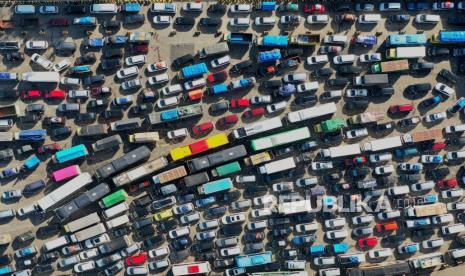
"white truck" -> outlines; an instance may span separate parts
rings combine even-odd
[[[390,48],[386,50],[386,58],[389,59],[405,59],[422,58],[426,56],[426,47],[424,46],[418,46],[416,47],[402,47]]]
[[[278,128],[282,127],[282,122],[280,118],[279,117],[275,117],[273,118],[264,120],[256,122],[252,124],[247,125],[234,130],[233,133],[235,139],[239,139],[247,137],[261,133]]]
[[[60,76],[58,72],[26,72],[22,74],[22,81],[28,82],[39,83],[58,83],[60,80]]]
[[[448,211],[445,203],[438,202],[433,204],[423,205],[410,206],[404,209],[404,214],[409,217],[422,217],[438,215],[446,214]]]
[[[277,206],[278,213],[282,215],[288,215],[300,213],[307,213],[312,211],[311,200],[299,200],[301,201],[283,202],[279,203]]]
[[[303,121],[328,115],[334,114],[337,110],[336,104],[333,102],[330,103],[322,104],[318,106],[308,108],[288,113],[287,116],[287,121],[290,123],[294,123]]]
[[[392,136],[394,137],[389,137],[373,140],[364,144],[362,148],[363,151],[373,151],[371,152],[379,151],[396,148],[403,146],[402,139],[400,136]]]
[[[293,169],[296,167],[296,163],[294,157],[289,157],[287,158],[271,162],[261,166],[258,169],[259,173],[263,175],[267,174],[271,174],[287,170]]]
[[[321,155],[326,158],[336,158],[357,155],[361,154],[360,144],[356,143],[357,144],[353,144],[341,146],[331,147],[327,149],[321,149],[320,152]]]

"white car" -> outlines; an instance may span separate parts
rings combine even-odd
[[[345,238],[349,235],[347,230],[343,229],[341,230],[335,230],[327,231],[325,234],[325,235],[328,240],[343,239]]]
[[[421,155],[420,161],[425,164],[441,164],[443,161],[443,157],[440,155]]]
[[[48,42],[46,41],[27,41],[25,44],[26,49],[31,50],[43,50],[48,48],[49,46]]]
[[[315,56],[311,56],[306,59],[308,65],[323,64],[330,62],[327,55],[317,55]]]
[[[366,128],[358,128],[360,129],[355,129],[346,131],[346,137],[349,139],[354,139],[368,136],[368,129]]]
[[[143,265],[139,266],[130,266],[126,267],[126,274],[129,275],[147,275],[149,271],[147,266]]]
[[[92,248],[104,243],[110,241],[110,238],[108,234],[102,234],[102,235],[89,239],[85,241],[85,247],[88,248]]]
[[[56,72],[60,72],[70,67],[71,65],[71,61],[70,63],[69,59],[64,59],[59,62],[55,64],[54,63],[53,70]]]
[[[153,17],[153,23],[157,25],[163,25],[170,24],[172,20],[172,17],[167,15],[157,15]]]
[[[378,249],[373,249],[368,251],[368,254],[369,258],[374,259],[381,258],[385,258],[389,257],[393,254],[392,249],[388,248],[382,248]]]
[[[434,2],[432,5],[432,10],[447,10],[454,9],[454,2],[446,1],[442,2]]]
[[[363,54],[359,56],[359,61],[363,63],[373,62],[377,62],[381,61],[382,58],[380,53],[366,53],[368,54]]]
[[[293,73],[285,74],[283,77],[283,81],[289,83],[294,83],[303,82],[307,81],[307,74],[302,72],[291,72]]]
[[[333,63],[336,64],[350,64],[355,62],[356,58],[356,56],[352,54],[347,54],[349,55],[340,55],[333,57]]]
[[[177,139],[188,136],[189,134],[187,128],[181,128],[171,131],[167,132],[167,137],[172,140],[173,139]]]
[[[217,58],[211,61],[211,64],[212,68],[216,68],[224,66],[230,64],[231,59],[229,55],[224,56],[219,58]]]
[[[265,95],[261,96],[255,96],[250,98],[250,102],[252,105],[267,104],[271,103],[272,101],[272,99],[270,95]]]
[[[39,65],[43,68],[47,70],[48,70],[52,69],[53,65],[53,63],[47,59],[40,55],[36,53],[34,53],[31,57],[31,61]]]
[[[130,67],[118,70],[116,73],[116,75],[118,78],[119,79],[124,79],[130,77],[135,76],[139,74],[139,68],[136,66],[132,66]]]
[[[44,14],[57,14],[59,11],[58,6],[54,6],[48,5],[46,6],[40,6],[39,9],[39,13]]]
[[[194,2],[192,3],[184,3],[182,6],[182,10],[185,11],[194,12],[198,12],[202,11],[203,7],[203,4],[200,2]]]
[[[379,163],[386,162],[392,160],[392,154],[390,153],[377,153],[375,154],[370,154],[369,159],[371,163]]]
[[[273,104],[270,104],[266,106],[266,109],[269,114],[275,113],[286,108],[287,104],[287,102],[285,101],[281,101]]]
[[[377,218],[380,220],[388,220],[400,217],[401,215],[400,211],[398,210],[393,211],[381,212],[377,214]]]
[[[236,213],[229,215],[223,216],[221,220],[222,224],[225,225],[240,223],[242,223],[246,220],[246,216],[245,213],[241,212],[243,213]]]
[[[309,15],[307,18],[307,23],[310,24],[324,24],[328,23],[329,19],[329,16],[327,15]]]
[[[151,85],[156,85],[168,82],[169,80],[169,75],[167,73],[164,73],[154,76],[148,78],[148,83]]]
[[[133,80],[125,81],[121,84],[121,88],[124,90],[128,90],[138,88],[142,86],[140,79],[135,79]]]
[[[380,11],[397,11],[401,10],[401,3],[399,2],[390,2],[386,3],[380,3],[379,8]]]
[[[88,271],[93,270],[97,267],[96,266],[94,261],[88,261],[86,262],[75,264],[73,268],[74,272],[79,273],[85,272]]]
[[[355,225],[367,224],[371,223],[374,219],[374,216],[370,214],[368,215],[363,215],[352,217],[352,223]]]
[[[166,62],[164,61],[159,61],[161,62],[152,63],[154,64],[149,64],[147,67],[147,71],[150,73],[152,73],[167,70],[168,66]]]
[[[144,64],[145,63],[147,59],[146,55],[135,55],[137,56],[132,56],[125,59],[125,64],[128,66]]]
[[[442,238],[438,238],[436,239],[426,240],[421,243],[422,247],[426,249],[428,249],[440,247],[444,244],[444,239]]]
[[[464,193],[462,189],[451,189],[447,190],[441,191],[441,194],[442,198],[448,199],[446,198],[462,197]]]
[[[441,224],[449,223],[454,221],[454,216],[452,214],[448,213],[446,214],[445,214],[434,216],[431,218],[432,224],[436,225]]]
[[[182,84],[176,84],[165,87],[161,89],[159,89],[159,93],[160,92],[165,96],[167,96],[180,93],[183,89],[181,85]]]
[[[331,161],[325,161],[317,162],[313,161],[311,164],[311,166],[312,170],[316,171],[320,170],[324,170],[333,169],[333,162]]]
[[[230,9],[231,13],[250,13],[252,10],[252,5],[248,4],[233,4],[235,5],[231,5]]]
[[[280,182],[272,185],[272,188],[273,192],[280,193],[291,192],[294,190],[293,183],[294,182]]]
[[[190,230],[188,226],[184,226],[186,227],[179,227],[175,229],[171,230],[168,232],[168,236],[172,239],[175,239],[180,237],[187,236],[190,234]]]
[[[311,223],[298,224],[294,227],[296,232],[299,233],[305,233],[313,231],[317,231],[319,228],[319,224],[316,222],[309,222]]]
[[[261,218],[271,216],[273,213],[271,208],[264,208],[262,209],[256,209],[252,210],[251,214],[252,218]]]
[[[208,221],[204,221],[198,224],[199,229],[203,231],[206,230],[215,229],[219,227],[219,224],[218,220],[206,220]]]
[[[79,255],[81,260],[85,260],[93,258],[98,256],[99,255],[99,251],[98,248],[93,248],[88,250],[80,252]]]
[[[452,161],[465,158],[465,151],[451,151],[446,153],[446,158],[448,161]]]
[[[465,124],[460,124],[462,125],[450,125],[444,128],[445,133],[450,134],[458,132],[464,132],[465,130]]]
[[[184,83],[184,89],[188,91],[191,90],[202,87],[206,85],[206,80],[203,78],[198,78],[200,79],[196,79],[188,81]]]
[[[158,258],[162,258],[169,255],[170,254],[170,250],[169,247],[165,246],[154,249],[150,250],[149,249],[148,254],[149,258],[154,258],[152,259]]]
[[[454,211],[465,210],[465,202],[450,202],[452,203],[447,203],[447,207],[448,211]]]
[[[318,82],[314,81],[315,82],[304,82],[306,83],[296,85],[297,89],[297,93],[314,92],[318,90]]]
[[[156,104],[159,109],[167,108],[168,107],[175,106],[179,104],[179,98],[176,96],[172,96],[174,97],[163,98],[158,100]]]
[[[229,21],[229,25],[233,27],[249,27],[250,23],[250,19],[247,17],[243,17],[241,18],[231,18]]]
[[[377,24],[381,19],[381,14],[363,14],[359,16],[358,17],[358,23],[363,24]]]
[[[347,223],[345,218],[337,218],[333,219],[325,220],[325,226],[327,229],[331,229],[342,228]]]
[[[374,171],[375,174],[378,175],[387,175],[393,173],[395,170],[393,166],[391,165],[387,165],[383,166],[377,166]]]
[[[235,246],[235,247],[224,248],[220,250],[220,255],[223,257],[231,257],[236,256],[241,254],[242,252],[239,246]]]
[[[254,23],[258,26],[274,26],[276,22],[276,17],[256,17]]]
[[[346,91],[345,96],[349,98],[356,97],[367,97],[368,95],[368,90],[366,89],[346,89]]]
[[[247,225],[247,229],[250,231],[254,231],[263,230],[267,228],[268,226],[268,221],[266,220],[259,220],[261,221],[256,221],[248,223]]]
[[[436,24],[440,21],[441,17],[438,15],[428,14],[420,14],[416,15],[414,20],[416,23],[425,24]]]
[[[435,90],[441,94],[447,97],[448,98],[455,94],[455,90],[448,86],[440,82],[439,82],[434,86],[434,90]]]
[[[440,121],[446,118],[447,118],[447,116],[446,112],[436,112],[438,113],[434,113],[426,115],[425,116],[425,122],[430,123]]]
[[[256,197],[253,200],[254,206],[268,205],[276,202],[276,197],[273,195],[264,195],[266,196]]]
[[[313,263],[316,266],[328,266],[335,265],[336,263],[336,257],[330,256],[332,257],[318,257],[314,258]]]
[[[435,186],[435,182],[433,181],[424,181],[426,182],[421,182],[413,184],[410,186],[412,191],[427,191],[433,189]]]

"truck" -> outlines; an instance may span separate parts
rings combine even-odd
[[[93,237],[100,235],[106,232],[106,229],[104,223],[99,223],[97,224],[79,231],[69,236],[71,240],[72,241],[76,243],[77,242],[81,242]]]
[[[14,29],[16,27],[15,24],[14,20],[10,19],[4,19],[0,20],[0,29],[4,30],[7,29]]]
[[[424,46],[417,46],[415,47],[404,47],[388,48],[386,51],[386,58],[389,59],[409,59],[422,58],[426,56],[426,47]]]
[[[347,123],[345,119],[340,119],[334,118],[336,119],[331,119],[321,122],[321,123],[314,126],[314,131],[318,133],[331,133],[339,131],[342,129],[347,127]]]
[[[188,79],[198,77],[202,77],[206,72],[207,74],[208,70],[206,63],[200,63],[198,64],[190,65],[182,68],[180,73],[178,74],[178,78],[181,79]]]
[[[274,35],[266,35],[264,36],[256,39],[256,45],[260,46],[271,47],[287,47],[289,44],[289,38],[288,36]]]
[[[208,195],[214,193],[226,191],[232,188],[233,186],[232,182],[230,178],[223,178],[225,179],[221,179],[209,182],[197,187],[198,193],[201,195]]]
[[[4,72],[0,72],[0,81],[5,82],[18,81],[20,76],[18,73]]]
[[[49,252],[53,250],[57,249],[66,245],[70,243],[71,241],[69,237],[67,236],[62,236],[47,242],[42,245],[42,252]]]
[[[221,42],[202,48],[204,49],[199,50],[199,58],[205,58],[214,56],[224,54],[229,52],[229,48],[227,42]]]
[[[293,35],[289,36],[289,44],[293,45],[304,46],[314,46],[316,45],[321,41],[320,34],[299,34],[297,35]]]
[[[308,213],[312,211],[312,209],[311,200],[298,200],[300,201],[285,202],[281,202],[277,205],[277,209],[279,214],[285,216],[301,213]]]
[[[424,205],[420,205],[410,206],[405,208],[404,211],[405,216],[412,217],[422,217],[438,215],[446,214],[448,211],[445,203],[440,202],[436,202],[436,203]]]
[[[363,151],[378,151],[396,148],[400,147],[403,145],[401,136],[391,136],[393,137],[389,137],[373,140],[364,144],[362,148]]]
[[[119,250],[123,249],[129,246],[131,243],[127,235],[126,235],[119,237],[115,238],[108,242],[102,244],[98,246],[98,250],[99,250],[101,254],[105,254],[113,252]]]
[[[66,233],[73,233],[92,225],[96,224],[101,222],[99,215],[95,212],[68,223],[63,226]]]
[[[166,110],[162,112],[149,114],[146,118],[147,122],[151,125],[155,125],[169,122],[173,122],[184,119],[200,116],[203,114],[203,109],[201,104],[193,104],[195,105],[184,106]]]
[[[152,33],[150,32],[128,32],[127,34],[128,38],[128,42],[133,43],[149,43],[152,38]]]
[[[26,72],[21,75],[21,80],[26,82],[39,83],[58,83],[60,80],[60,76],[58,72]]]
[[[410,259],[409,261],[412,267],[416,269],[430,269],[439,266],[441,266],[445,264],[445,258],[443,253],[441,252],[436,252],[434,253],[424,254],[419,256],[418,258]]]
[[[21,114],[21,113],[20,109],[18,105],[6,105],[8,106],[4,106],[0,107],[0,118],[11,117],[17,116]]]
[[[431,43],[444,44],[461,44],[465,43],[465,31],[441,31],[437,34],[432,35],[431,39]]]
[[[294,157],[290,157],[286,158],[270,162],[258,167],[258,172],[263,175],[271,174],[279,172],[296,168],[297,165],[295,160]]]
[[[104,179],[129,167],[137,163],[147,160],[151,154],[151,150],[145,146],[141,146],[106,164],[97,168],[95,172],[95,176],[100,179]]]
[[[247,166],[256,166],[263,163],[270,161],[274,159],[273,153],[270,151],[266,151],[264,152],[258,153],[247,157],[243,159],[244,164]]]
[[[156,184],[162,184],[175,180],[179,179],[187,175],[187,171],[184,165],[171,169],[163,172],[156,175],[152,177],[153,182]]]
[[[14,139],[17,141],[44,141],[46,138],[46,130],[44,129],[31,129],[27,130],[22,130],[18,132],[15,132]]]
[[[93,137],[104,135],[108,133],[108,126],[104,124],[95,124],[91,125],[87,125],[80,127],[78,127],[76,132],[78,136],[84,137],[89,136],[95,136]]]
[[[409,70],[409,64],[407,59],[402,59],[400,60],[388,61],[372,64],[371,69],[372,73],[387,73],[403,71]]]
[[[281,51],[278,49],[272,49],[274,50],[266,51],[262,51],[258,53],[257,58],[257,62],[260,63],[270,62],[274,62],[281,59],[282,58]]]
[[[233,134],[236,139],[239,139],[247,137],[268,131],[278,128],[281,128],[283,125],[281,119],[282,118],[276,117],[274,118],[268,119],[256,122],[239,128],[234,130]]]
[[[14,133],[12,132],[0,132],[0,142],[12,142],[14,138]]]
[[[389,82],[388,74],[365,74],[367,75],[354,77],[353,82],[354,85],[359,86],[383,85],[390,83]]]
[[[361,154],[361,150],[359,144],[357,143],[358,144],[353,144],[341,146],[331,147],[327,149],[321,149],[320,152],[321,155],[326,158],[336,158],[357,155]]]
[[[135,168],[118,175],[112,179],[115,186],[119,187],[130,183],[136,180],[147,176],[167,166],[168,162],[166,158],[162,156],[162,157],[156,159],[141,165]]]
[[[427,129],[429,130],[418,131],[411,133],[404,134],[402,138],[404,143],[408,144],[427,141],[443,140],[444,138],[443,134],[442,129]]]
[[[334,102],[330,102],[332,103],[321,104],[317,106],[304,109],[288,113],[286,117],[287,121],[290,123],[295,123],[311,119],[334,114],[337,110],[336,104]]]
[[[245,45],[250,46],[253,42],[253,34],[251,33],[233,32],[229,32],[224,35],[224,40],[233,45]]]
[[[352,41],[354,44],[359,45],[365,47],[370,47],[377,44],[377,37],[374,35],[358,35],[354,37]]]
[[[385,116],[384,115],[383,113],[376,111],[373,111],[369,112],[365,112],[360,114],[354,115],[349,117],[349,120],[350,124],[364,124],[377,122],[383,120]]]

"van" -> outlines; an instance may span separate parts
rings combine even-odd
[[[180,128],[182,129],[178,129],[171,131],[170,130],[167,134],[167,137],[170,139],[177,139],[188,136],[189,133],[188,132],[187,128]]]
[[[359,16],[358,22],[361,24],[374,24],[378,23],[381,19],[381,15],[379,14],[363,14]]]
[[[159,93],[161,93],[166,96],[171,96],[169,95],[177,94],[183,91],[181,84],[175,84],[167,87],[163,88],[159,90]]]
[[[48,252],[63,246],[64,246],[71,242],[70,241],[68,237],[69,236],[62,236],[60,237],[55,239],[47,242],[43,244],[42,249],[43,252]]]
[[[114,4],[92,4],[90,8],[90,13],[101,14],[114,14],[118,13],[119,10],[118,5]]]
[[[150,6],[150,11],[156,13],[175,14],[176,14],[176,4],[172,3],[155,3]]]
[[[465,248],[455,248],[457,249],[452,249],[448,251],[449,254],[452,259],[457,259],[465,257]]]
[[[340,269],[338,268],[326,268],[328,269],[323,269],[319,270],[319,276],[337,276],[341,275]]]
[[[0,119],[0,129],[2,130],[6,130],[10,128],[14,125],[14,123],[13,119]]]
[[[404,185],[402,186],[398,186],[389,188],[387,191],[387,195],[392,196],[400,196],[408,194],[410,191],[410,189],[408,185]]]
[[[433,24],[435,24],[439,22],[440,21],[440,17],[439,15],[427,14],[420,14],[416,15],[415,19],[414,19],[416,23]]]
[[[117,217],[111,220],[105,222],[108,229],[112,229],[129,223],[129,218],[127,215],[123,215],[118,217]]]
[[[206,80],[203,78],[198,78],[200,79],[195,79],[184,83],[184,86],[185,90],[193,90],[193,89],[201,87],[206,85]]]
[[[7,209],[5,210],[0,210],[0,220],[7,219],[15,217],[16,213],[14,209]]]
[[[110,208],[103,211],[103,217],[106,219],[110,218],[117,215],[127,211],[129,208],[129,206],[127,202],[123,202],[121,203],[116,205]]]
[[[119,147],[120,144],[122,144],[122,140],[120,136],[117,134],[115,134],[115,135],[98,140],[93,144],[92,145],[93,151],[96,152],[106,150],[112,148]]]
[[[35,6],[33,5],[17,5],[14,10],[15,14],[35,14]]]
[[[441,227],[441,231],[443,235],[447,235],[461,233],[459,232],[465,231],[465,225],[460,223],[456,223],[458,224],[453,224]]]
[[[145,132],[143,133],[136,133],[129,136],[129,141],[132,143],[154,143],[159,141],[159,136],[158,132]]]
[[[57,109],[59,113],[60,112],[79,112],[80,110],[80,104],[78,103],[66,103],[64,104],[60,104]]]
[[[37,192],[42,189],[46,186],[45,182],[42,180],[38,180],[26,185],[24,189],[22,191],[23,194],[32,194]]]
[[[347,36],[343,35],[326,35],[324,38],[324,43],[334,45],[346,45],[348,40]]]

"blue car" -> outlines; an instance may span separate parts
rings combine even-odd
[[[448,110],[451,114],[454,114],[458,112],[464,108],[465,106],[465,98],[463,97],[461,97],[455,102],[453,106],[449,107]]]
[[[425,2],[408,2],[407,5],[407,10],[414,11],[421,11],[430,9],[430,7],[429,3]]]
[[[292,243],[297,246],[305,245],[310,244],[316,241],[316,236],[315,234],[312,234],[308,235],[294,236],[292,240]]]
[[[199,208],[207,206],[212,204],[216,202],[216,200],[214,196],[209,196],[209,197],[196,200],[195,203],[196,207],[200,207]]]
[[[396,149],[394,152],[395,156],[398,158],[402,158],[410,156],[417,155],[418,153],[418,149],[412,147],[410,148]]]
[[[324,254],[325,252],[325,245],[313,245],[315,246],[311,246],[308,251],[309,251],[310,256],[320,256]]]
[[[402,245],[398,247],[398,250],[399,254],[411,254],[417,252],[419,249],[419,243],[413,243],[411,244],[410,244],[402,246]]]
[[[438,202],[438,196],[435,194],[432,194],[428,195],[422,196],[422,203],[425,204],[432,204]]]
[[[428,98],[423,101],[422,101],[421,105],[424,107],[429,107],[437,104],[441,102],[442,100],[443,99],[439,96],[433,96],[435,97]]]
[[[14,271],[14,267],[10,265],[6,266],[0,267],[0,275],[9,275]]]

